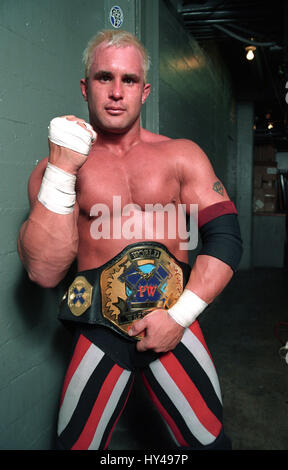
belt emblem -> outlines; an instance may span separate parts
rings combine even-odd
[[[91,305],[92,297],[92,292],[93,288],[84,276],[77,276],[74,281],[69,288],[68,293],[68,305],[73,315],[77,316],[81,316]]]
[[[132,248],[119,260],[107,268],[102,272],[100,281],[102,298],[102,312],[103,316],[123,331],[127,333],[130,326],[134,321],[143,317],[150,311],[154,309],[161,308],[165,309],[170,307],[174,304],[181,294],[183,290],[183,273],[180,267],[166,251],[158,247],[140,247],[138,249]]]

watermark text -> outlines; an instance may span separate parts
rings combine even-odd
[[[198,242],[198,204],[191,204],[187,208],[185,204],[179,204],[167,203],[165,206],[159,203],[153,204],[145,204],[144,210],[137,204],[132,203],[122,206],[121,196],[113,196],[113,203],[111,207],[103,203],[98,203],[93,205],[90,211],[90,217],[94,218],[90,227],[90,235],[94,240],[105,239],[148,240],[179,240],[179,248],[182,250],[187,250],[196,249]]]

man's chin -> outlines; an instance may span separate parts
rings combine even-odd
[[[126,127],[125,128],[113,127],[99,127],[98,129],[98,133],[99,132],[106,135],[121,135],[127,133],[127,131],[130,129]]]
[[[95,124],[95,129],[104,134],[120,135],[126,133],[132,128],[136,121],[135,121],[131,123],[103,123],[104,122]]]

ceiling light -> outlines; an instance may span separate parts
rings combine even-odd
[[[253,60],[254,58],[254,52],[256,49],[256,47],[251,45],[246,47],[245,48],[246,52],[246,56],[247,60]]]

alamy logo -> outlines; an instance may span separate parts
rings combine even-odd
[[[148,240],[162,240],[166,239],[175,240],[179,240],[179,248],[182,250],[195,249],[198,244],[198,204],[192,204],[187,208],[185,204],[177,204],[167,203],[164,207],[161,203],[153,204],[145,204],[144,212],[138,204],[127,204],[122,207],[121,196],[113,196],[113,207],[111,208],[105,204],[101,203],[93,205],[90,211],[90,217],[94,218],[90,227],[90,235],[94,240],[105,239]]]

